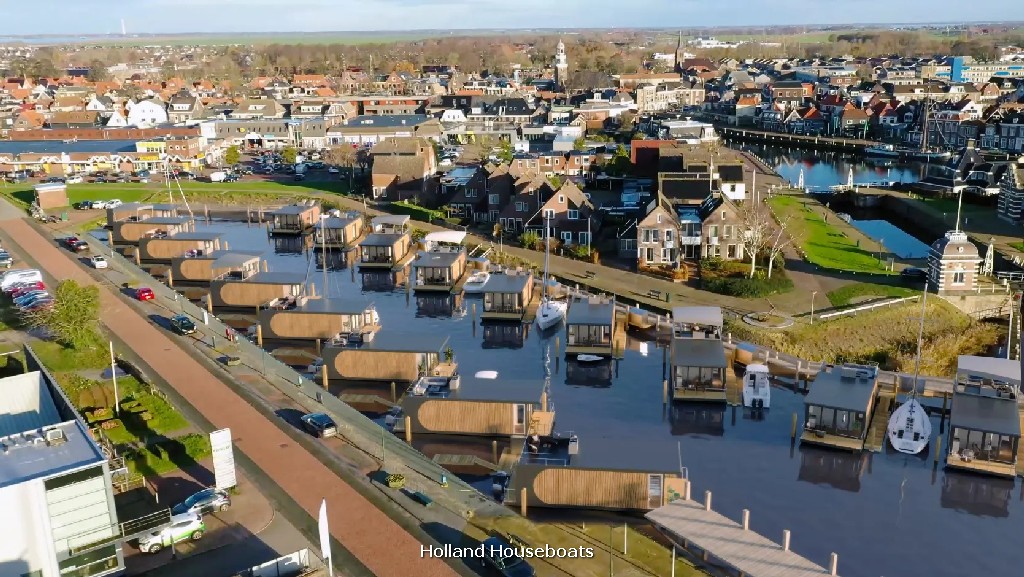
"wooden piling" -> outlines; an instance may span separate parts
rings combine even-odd
[[[747,509],[742,509],[742,526],[744,531],[750,530],[749,529],[750,511]]]
[[[316,344],[316,350],[315,348],[318,357],[323,355],[322,354],[322,342],[320,338],[317,338],[315,342]]]
[[[687,501],[691,500],[691,489],[692,485],[689,479],[685,479],[684,488],[684,499]]]
[[[263,333],[261,324],[256,324],[256,333],[257,345],[262,348],[263,345]]]
[[[212,293],[211,293],[207,295],[206,301],[207,307],[207,312],[212,314],[213,310],[212,297]]]
[[[173,287],[174,285],[172,268],[168,268],[167,271],[167,276],[166,276],[168,287],[174,288]]]
[[[324,363],[321,368],[322,378],[322,385],[324,390],[328,390],[329,379],[328,378],[328,369],[326,363]]]
[[[397,403],[397,397],[396,382],[392,381],[390,384],[391,392],[391,398],[393,403]]]
[[[667,405],[669,401],[669,383],[667,379],[663,379],[663,406]]]
[[[223,248],[225,251],[230,250],[228,241],[226,239],[223,243]]]
[[[556,336],[555,339],[555,356],[558,357],[560,353],[560,336]]]
[[[706,511],[712,511],[712,493],[710,490],[706,490],[705,493],[704,503],[704,507]]]
[[[791,433],[791,441],[795,441],[797,435],[798,423],[798,415],[795,411],[792,416]]]
[[[263,258],[262,263],[262,268],[263,272],[269,272],[269,264],[267,260]]]
[[[830,558],[829,569],[829,573],[832,577],[838,575],[837,571],[838,561],[838,555],[835,553],[831,553]]]
[[[408,444],[412,444],[411,416],[406,415],[404,418],[404,425],[405,439]]]
[[[782,545],[783,551],[790,551],[791,534],[790,530],[784,528],[783,532]]]
[[[523,487],[520,493],[520,512],[521,516],[526,517],[527,513],[527,488]]]
[[[499,460],[498,457],[498,440],[492,440],[492,461],[496,466]]]
[[[547,413],[548,409],[548,395],[547,391],[543,391],[541,397],[541,410]]]
[[[935,447],[934,461],[937,465],[941,457],[942,449],[942,437],[937,435],[935,442]]]

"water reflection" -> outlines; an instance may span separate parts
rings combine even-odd
[[[312,246],[312,237],[307,235],[301,236],[290,236],[272,237],[274,250],[275,254],[301,254]]]
[[[803,170],[805,186],[812,188],[822,188],[847,183],[851,169],[855,183],[869,183],[885,181],[900,183],[916,182],[924,178],[928,172],[928,166],[922,163],[910,163],[881,159],[874,159],[821,151],[803,150],[766,146],[743,145],[739,148],[750,151],[761,157],[787,181],[797,183]]]
[[[565,366],[565,384],[575,386],[598,387],[611,387],[613,376],[613,363],[607,360],[594,363],[580,363],[575,360],[567,360]]]
[[[482,349],[519,349],[523,348],[528,329],[527,325],[520,323],[487,323],[483,325]]]
[[[368,292],[394,292],[398,287],[403,286],[407,278],[407,273],[405,269],[396,272],[386,271],[366,271],[360,272],[362,290]]]
[[[441,318],[459,317],[467,315],[463,299],[463,295],[439,294],[420,294],[415,297],[416,303],[416,317]]]
[[[724,403],[674,403],[669,412],[671,427],[672,436],[695,435],[703,435],[720,436],[724,435],[725,412],[727,407]]]
[[[324,267],[324,259],[326,255],[327,266],[329,271],[337,271],[351,269],[355,264],[357,255],[357,251],[353,250],[343,251],[329,251],[326,253],[316,250],[315,255],[314,265],[317,271],[322,271]]]
[[[871,453],[856,454],[819,448],[810,446],[800,446],[801,464],[797,480],[818,485],[823,485],[849,492],[859,492],[861,488],[861,481],[865,471],[870,468],[869,463]]]
[[[1015,483],[1013,479],[988,478],[966,473],[948,471],[944,474],[941,498],[941,507],[951,509],[976,516],[1001,518],[1009,516],[1009,507]]]

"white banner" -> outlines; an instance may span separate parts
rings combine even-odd
[[[324,499],[321,504],[318,517],[318,525],[321,554],[324,560],[328,562],[329,572],[330,577],[333,577],[333,571],[330,544],[330,535],[327,514],[326,499]]]
[[[230,429],[225,428],[210,433],[210,439],[215,478],[216,488],[224,490],[237,486],[236,473],[233,455],[233,445]]]

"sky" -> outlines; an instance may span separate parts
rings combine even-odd
[[[980,4],[958,0],[836,0],[829,2],[801,0],[309,0],[36,0],[30,1],[0,0],[4,22],[0,35],[120,33],[122,17],[129,34],[203,32],[295,32],[505,28],[576,28],[737,26],[875,23],[879,24],[984,21],[1024,21],[1024,0],[989,0]]]

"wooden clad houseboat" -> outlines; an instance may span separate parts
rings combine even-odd
[[[314,227],[313,240],[315,247],[321,247],[333,249],[347,249],[355,246],[363,238],[363,217],[357,213],[321,217]]]
[[[378,216],[372,220],[372,230],[359,245],[360,254],[359,269],[383,269],[394,270],[403,268],[411,256],[412,241],[408,229],[409,216],[401,215]]]
[[[305,275],[301,273],[275,272],[260,272],[247,278],[222,278],[214,280],[210,283],[208,307],[244,308],[251,310],[268,305],[278,299],[296,299],[304,294]]]
[[[535,280],[531,271],[521,272],[507,271],[500,274],[496,273],[490,275],[483,287],[483,304],[481,314],[481,319],[487,321],[511,321],[522,322],[533,300]]]
[[[672,311],[672,331],[670,387],[674,401],[711,402],[726,402],[726,372],[729,368],[724,345],[721,339],[723,319],[720,307],[675,307]]]
[[[293,204],[281,207],[268,213],[270,220],[270,234],[275,235],[301,235],[311,230],[320,218],[320,205]]]
[[[175,256],[171,260],[170,278],[175,282],[208,283],[216,279],[227,278],[244,280],[258,273],[261,259],[260,253],[228,250],[218,250],[206,254],[186,255]]]
[[[114,223],[111,228],[111,237],[116,245],[137,244],[144,238],[166,238],[181,233],[193,231],[193,222],[187,217],[171,216],[173,217],[153,217],[141,220],[123,220]]]
[[[809,392],[804,399],[805,415],[801,442],[859,452],[863,450],[878,391],[877,378],[877,366],[852,364],[848,363],[841,366],[827,366],[817,373]]]
[[[382,331],[370,342],[358,347],[332,345],[322,348],[322,363],[327,366],[327,375],[329,379],[410,383],[425,375],[450,376],[455,372],[455,363],[445,361],[445,353],[448,347],[448,337],[430,333],[405,333]]]
[[[959,357],[950,415],[946,461],[946,467],[1005,477],[1017,476],[1017,458],[1021,435],[1021,411],[1019,405],[1021,381],[1021,364],[1014,360],[963,355]]]
[[[259,311],[258,319],[263,339],[302,340],[312,340],[319,339],[324,341],[349,340],[352,335],[358,335],[360,339],[368,341],[373,337],[364,337],[379,330],[379,317],[372,303],[355,299],[329,298],[301,296],[294,299],[282,299]]]
[[[163,218],[176,217],[180,216],[177,206],[172,204],[146,203],[132,202],[134,203],[125,203],[113,208],[107,208],[106,212],[107,228],[113,227],[116,223],[130,221],[143,221],[152,218]]]
[[[170,263],[173,258],[187,254],[196,256],[208,254],[222,249],[221,240],[222,234],[215,232],[180,232],[170,236],[165,236],[144,237],[139,240],[138,257],[141,262],[149,262]]]
[[[566,326],[566,345],[565,352],[566,356],[579,355],[587,355],[603,357],[611,357],[621,353],[625,346],[625,328],[616,315],[615,300],[596,296],[588,298],[578,298],[571,301],[565,322]]]
[[[467,272],[467,253],[463,243],[467,233],[456,231],[443,231],[427,234],[423,241],[423,250],[419,251],[412,264],[413,291],[455,292],[458,284]]]
[[[409,433],[417,434],[421,433],[499,437],[523,437],[532,431],[544,435],[550,435],[554,420],[554,411],[547,403],[543,380],[494,379],[456,376],[451,378],[427,376],[417,380],[409,389],[401,402],[402,413],[408,418]]]

